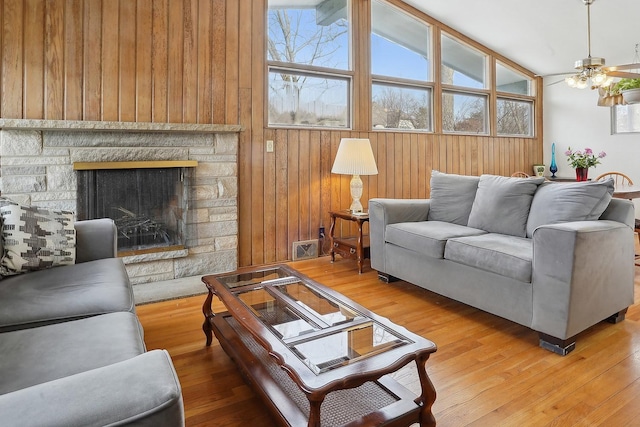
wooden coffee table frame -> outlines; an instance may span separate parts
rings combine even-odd
[[[372,412],[348,424],[350,426],[404,426],[418,422],[422,426],[436,426],[431,409],[436,397],[436,392],[426,372],[426,363],[432,353],[436,351],[435,344],[375,314],[342,295],[318,283],[285,265],[243,269],[220,276],[257,272],[281,268],[313,289],[320,292],[391,330],[407,338],[413,342],[322,373],[316,374],[301,360],[249,309],[224,285],[213,276],[206,276],[202,278],[209,291],[202,308],[205,319],[203,326],[207,347],[211,344],[214,334],[227,354],[235,361],[248,381],[270,410],[271,414],[285,426],[304,426],[319,427],[321,418],[320,410],[325,397],[330,393],[361,386],[367,382],[372,382],[396,397],[396,402]],[[272,376],[264,359],[256,356],[244,342],[249,338],[254,340],[268,353],[270,361],[278,365],[304,394],[309,402],[309,415],[305,414]],[[421,396],[416,396],[387,375],[415,360],[421,387]],[[214,294],[223,302],[228,311],[214,314],[211,307]],[[232,327],[230,322],[231,317],[239,327]]]

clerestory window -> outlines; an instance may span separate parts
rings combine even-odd
[[[351,65],[349,12],[350,8],[350,0],[345,0],[329,2],[284,0],[268,0],[268,27],[267,48],[268,70],[268,125],[316,127],[348,128],[350,124]]]
[[[532,79],[514,70],[498,61],[496,61],[496,84],[497,100],[496,113],[497,125],[496,134],[503,136],[533,136],[533,113],[534,109],[533,96],[533,84]]]
[[[372,84],[372,125],[374,129],[394,129],[432,131],[432,114],[433,96],[431,48],[432,43],[430,26],[383,1],[373,0],[371,4],[371,62]]]

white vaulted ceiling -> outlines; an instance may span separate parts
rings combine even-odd
[[[574,62],[588,56],[587,27],[587,9],[582,0],[403,0],[408,4],[422,11],[448,26],[460,32],[539,75],[573,71]],[[640,0],[595,0],[591,7],[591,38],[592,56],[605,57],[607,65],[627,64],[633,62],[636,43],[640,43]]]

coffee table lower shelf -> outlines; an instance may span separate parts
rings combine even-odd
[[[308,426],[309,403],[306,396],[293,381],[284,370],[279,367],[263,347],[228,313],[220,313],[208,319],[216,337],[225,351],[239,367],[243,375],[267,406],[274,418],[284,426]],[[356,388],[339,390],[328,394],[321,407],[321,426],[393,426],[400,427],[419,422],[420,406],[413,401],[418,397],[387,375],[373,382],[368,382]]]

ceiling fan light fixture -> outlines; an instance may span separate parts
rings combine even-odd
[[[569,87],[575,88],[577,84],[578,78],[577,80],[576,76],[570,76],[565,78],[565,81]]]
[[[587,87],[588,85],[588,79],[585,77],[581,77],[577,82],[575,87],[579,89],[583,89]]]
[[[606,73],[602,72],[603,71],[596,70],[594,74],[592,76],[592,82],[594,86],[601,86],[607,81],[607,77]]]

